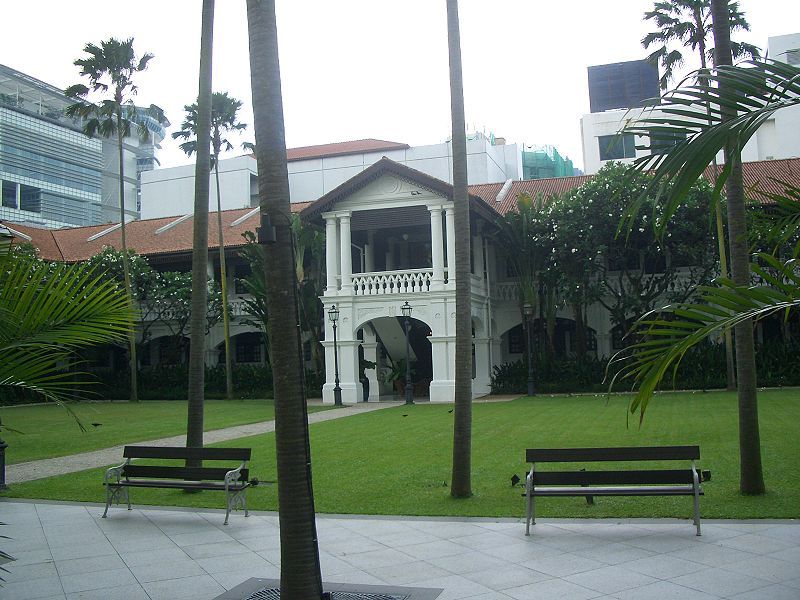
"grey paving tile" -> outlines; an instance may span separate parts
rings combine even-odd
[[[800,596],[797,589],[777,584],[776,584],[729,597],[733,600],[798,600]]]
[[[441,588],[444,590],[436,600],[458,600],[487,594],[493,591],[479,584],[458,575],[451,575],[447,577],[433,578],[409,583],[408,586],[432,588]]]
[[[519,565],[508,565],[510,566],[500,567],[483,570],[464,573],[463,576],[490,589],[497,591],[528,585],[533,583],[551,578],[551,576],[527,568]]]
[[[415,558],[398,550],[387,548],[366,552],[348,554],[341,557],[342,559],[351,564],[356,568],[361,570],[370,571],[374,568],[416,562]]]
[[[791,562],[800,565],[800,542],[798,545],[766,555],[771,558],[774,558]]]
[[[631,571],[659,579],[670,579],[698,571],[706,569],[706,565],[686,560],[679,558],[675,555],[656,555],[623,563],[624,568]]]
[[[63,591],[68,594],[74,592],[93,590],[123,586],[134,585],[138,583],[130,571],[126,568],[112,570],[61,576],[61,582],[63,586]]]
[[[25,564],[20,564],[15,561],[1,565],[9,572],[0,572],[0,576],[8,583],[32,579],[46,578],[58,576],[58,572],[53,562],[49,561]],[[0,587],[0,596],[3,590]]]
[[[368,572],[390,585],[407,585],[412,582],[432,578],[447,577],[452,574],[445,570],[435,566],[425,561],[417,561],[415,562],[372,568],[368,569]],[[326,578],[331,580],[335,579],[336,573],[326,568],[326,564],[322,564],[322,571]]]
[[[508,546],[513,540],[507,536],[502,534],[487,531],[477,534],[461,537],[452,538],[450,541],[474,550],[484,550],[488,548],[494,548]]]
[[[66,596],[67,600],[149,600],[149,597],[140,584],[135,584],[116,587],[70,593]]]
[[[719,544],[723,546],[741,550],[755,554],[769,554],[792,547],[792,543],[771,537],[755,534],[746,534],[720,541]]]
[[[542,581],[529,585],[504,590],[504,593],[514,598],[521,600],[530,600],[533,598],[545,598],[548,600],[586,600],[599,597],[601,594],[597,592],[561,579],[556,578]]]
[[[409,529],[404,531],[383,535],[377,539],[387,546],[396,548],[404,546],[433,542],[438,541],[440,538],[416,529]]]
[[[411,556],[421,560],[426,560],[438,557],[451,556],[469,552],[469,550],[463,546],[454,543],[447,540],[439,540],[441,541],[412,545],[403,547],[403,552]]]
[[[796,523],[792,523],[790,524],[782,524],[773,526],[766,529],[759,530],[758,534],[768,537],[772,537],[786,541],[800,546],[800,526]]]
[[[209,575],[166,580],[144,583],[143,587],[152,600],[210,600],[227,591],[220,584]]]
[[[102,540],[104,541],[88,544],[77,545],[73,547],[67,546],[60,546],[55,548],[51,548],[50,552],[54,560],[65,560],[94,557],[109,555],[117,555],[116,549],[106,540]]]
[[[495,591],[477,595],[478,596],[469,596],[470,600],[506,600],[512,597],[504,593]]]
[[[725,597],[750,591],[763,587],[772,583],[752,576],[737,573],[719,568],[710,568],[671,579],[673,583],[708,593]]]
[[[186,558],[184,559],[178,559],[167,562],[154,563],[131,566],[130,570],[139,582],[143,584],[156,581],[176,579],[202,575],[206,574],[204,570],[193,560]]]
[[[60,576],[72,575],[91,572],[125,568],[126,566],[120,557],[116,555],[103,555],[101,556],[55,561],[55,565]]]
[[[526,561],[520,564],[526,567],[546,574],[555,577],[565,577],[565,576],[596,569],[606,566],[604,563],[572,554],[559,554],[559,555]]]
[[[706,593],[698,590],[679,585],[669,581],[658,581],[658,582],[640,587],[616,593],[613,596],[619,600],[719,600],[720,596]]]
[[[221,542],[182,547],[182,551],[186,553],[190,558],[195,559],[233,555],[252,552],[253,551],[237,541]]]
[[[549,545],[512,541],[511,543],[504,546],[482,549],[480,550],[486,554],[503,560],[508,563],[522,563],[522,562],[565,553],[560,549]]]
[[[697,537],[688,532],[679,534],[667,532],[665,533],[656,533],[649,535],[628,540],[625,543],[632,546],[641,548],[658,553],[667,553],[692,547],[701,543],[697,541]]]
[[[112,538],[110,542],[114,549],[120,553],[127,553],[141,551],[151,551],[178,547],[169,537],[162,533],[157,534],[130,538]]]
[[[245,554],[240,554],[216,557],[198,559],[193,562],[200,567],[206,572],[213,575],[220,572],[239,570],[250,567],[254,569],[264,569],[273,566],[260,556],[252,552]]]
[[[692,562],[699,563],[705,565],[719,567],[757,556],[744,551],[715,544],[699,544],[694,546],[678,550],[670,553],[665,556],[674,556]]]
[[[143,550],[131,552],[120,552],[120,556],[128,567],[167,563],[173,561],[182,561],[188,558],[187,554],[180,548],[174,545],[170,547],[151,550]]]
[[[753,558],[721,567],[723,569],[769,581],[773,583],[779,583],[795,579],[800,571],[800,564],[765,556],[752,557]]]
[[[658,579],[642,574],[630,571],[623,567],[613,565],[564,577],[566,581],[594,590],[603,594],[610,594],[654,583]]]
[[[12,553],[14,558],[13,565],[18,566],[39,563],[52,562],[52,555],[49,548],[42,548],[42,549],[17,552]],[[7,540],[2,540],[3,548],[8,552],[6,544]]]
[[[475,551],[468,551],[467,553],[449,556],[434,558],[427,560],[432,564],[454,574],[461,575],[466,573],[484,569],[504,566],[505,562],[503,560],[489,556],[483,553]]]
[[[6,600],[35,600],[59,595],[64,593],[60,578],[54,575],[49,577],[24,580],[16,582],[9,582],[3,585],[2,590],[2,597]]]
[[[413,526],[420,530],[443,539],[449,540],[459,537],[465,537],[470,535],[479,534],[484,531],[479,525],[466,522],[453,522],[428,521],[424,522],[414,522]]]
[[[221,531],[214,529],[204,530],[170,535],[170,539],[178,546],[193,546],[201,544],[234,541],[231,537]]]
[[[637,548],[624,543],[611,543],[598,545],[583,549],[575,549],[570,553],[601,562],[605,564],[614,565],[655,555],[657,553],[641,548]]]
[[[263,566],[256,568],[248,568],[237,570],[221,572],[212,574],[212,577],[223,587],[227,590],[231,589],[253,577],[272,579],[280,579],[280,568],[265,562]]]
[[[324,548],[331,554],[342,557],[351,554],[384,550],[386,548],[384,545],[365,537],[354,534],[352,539],[342,540],[332,543],[325,543]]]

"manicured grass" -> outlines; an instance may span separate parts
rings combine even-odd
[[[641,430],[634,418],[628,423],[625,397],[614,397],[608,404],[603,396],[523,398],[509,403],[474,404],[473,412],[473,498],[455,501],[449,495],[453,414],[449,405],[402,406],[313,425],[311,429],[315,498],[318,512],[337,513],[521,517],[525,513],[521,487],[510,487],[511,474],[525,475],[524,449],[534,447],[700,444],[702,457],[700,467],[712,470],[712,480],[706,484],[700,510],[706,518],[800,518],[800,446],[797,435],[800,412],[800,390],[778,390],[759,393],[762,447],[768,494],[758,497],[742,497],[739,492],[737,405],[734,393],[663,394],[653,401]],[[591,507],[581,498],[540,498],[536,513],[542,516],[581,517],[691,517],[691,497],[597,498]],[[103,502],[102,468],[76,474],[17,485],[5,496]],[[221,508],[225,503],[220,493],[191,494],[162,490],[133,490],[134,504],[176,505]],[[275,454],[273,434],[237,440],[235,446],[250,445],[255,449],[250,472],[263,481],[275,479]],[[275,485],[262,485],[250,490],[248,503],[252,508],[274,510],[278,505]]]
[[[81,402],[68,405],[87,429],[82,432],[75,419],[64,409],[54,404],[0,408],[0,418],[5,425],[22,433],[4,430],[2,436],[9,446],[6,452],[6,462],[10,464],[45,458],[62,456],[100,449],[116,445],[184,434],[186,430],[187,401],[143,401],[139,403],[119,402]],[[205,431],[232,426],[270,420],[274,419],[274,400],[205,400]],[[309,411],[320,410],[324,407],[314,406]]]

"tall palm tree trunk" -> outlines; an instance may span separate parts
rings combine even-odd
[[[715,195],[714,200],[715,221],[720,265],[720,276],[728,279],[728,265],[721,196]],[[734,351],[732,333],[729,328],[724,331],[724,341],[726,364],[726,388],[731,391],[736,389],[736,380],[734,362]],[[701,69],[707,69],[705,35],[701,34],[698,40],[698,51],[701,63]],[[703,31],[703,22],[701,6],[697,5],[693,10],[696,31]],[[716,186],[717,168],[716,155],[713,160],[714,185]],[[708,78],[700,77],[700,84],[708,85]],[[711,125],[711,108],[709,104],[706,108],[709,119]]]
[[[232,360],[230,338],[230,322],[227,287],[227,273],[225,252],[223,234],[223,225],[221,213],[221,196],[218,167],[219,161],[219,152],[215,152],[215,180],[216,184],[218,239],[221,283],[224,339],[226,380],[226,398],[229,400],[233,399]]]
[[[275,398],[275,432],[281,552],[281,598],[288,600],[318,600],[323,594],[315,520],[307,410],[303,388],[301,354],[298,326],[297,297],[293,255],[288,175],[276,21],[274,0],[247,0],[248,28],[261,220],[259,239],[265,250],[266,301],[270,317],[268,323]]]
[[[125,291],[132,310],[132,314],[135,314],[130,271],[128,251],[127,247],[124,196],[124,173],[123,150],[123,135],[121,105],[118,101],[117,122],[117,136],[119,171],[120,230],[121,236],[121,247],[123,259],[123,267]],[[130,330],[128,334],[130,366],[130,401],[139,402],[138,389],[138,364],[136,348],[136,336],[135,323],[132,318]]]
[[[205,326],[207,310],[208,216],[210,165],[212,62],[214,10],[214,0],[203,0],[202,11],[197,134],[197,152],[195,174],[191,310],[190,319],[190,339],[187,430],[187,447],[202,447],[203,443],[205,352]]]
[[[765,490],[761,457],[756,386],[755,353],[752,321],[748,320],[735,327],[735,343],[738,384],[740,466],[740,491],[744,494],[762,494]],[[732,168],[726,186],[728,205],[727,209],[732,278],[737,285],[746,286],[750,284],[750,270],[747,240],[746,211],[742,179],[741,150],[731,142],[725,147],[725,162]],[[715,63],[717,67],[731,64],[730,27],[728,0],[712,0],[712,13],[715,48]],[[736,116],[723,106],[723,120],[729,120]],[[724,97],[727,85],[721,84],[720,95]]]
[[[455,347],[455,405],[451,496],[458,498],[471,497],[471,435],[472,413],[472,355],[470,279],[470,229],[467,184],[467,159],[460,35],[457,0],[446,0],[448,33],[452,126],[454,225],[455,232],[456,316]]]

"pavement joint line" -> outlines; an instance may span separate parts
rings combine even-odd
[[[186,442],[186,434],[151,440],[139,441],[72,455],[30,461],[6,466],[6,483],[10,485],[121,463],[124,445],[184,446]],[[271,420],[208,431],[204,432],[204,442],[209,444],[266,433],[273,432],[275,428],[275,420]],[[375,402],[347,405],[342,409],[333,409],[310,413],[308,417],[309,425],[402,405],[400,401]]]

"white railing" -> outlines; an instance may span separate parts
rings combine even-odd
[[[496,283],[491,286],[491,296],[493,299],[500,300],[515,301],[519,299],[519,284],[515,282],[506,282],[502,283]]]
[[[352,279],[354,295],[384,295],[414,293],[424,293],[430,291],[433,274],[433,269],[415,269],[409,270],[352,274]]]

